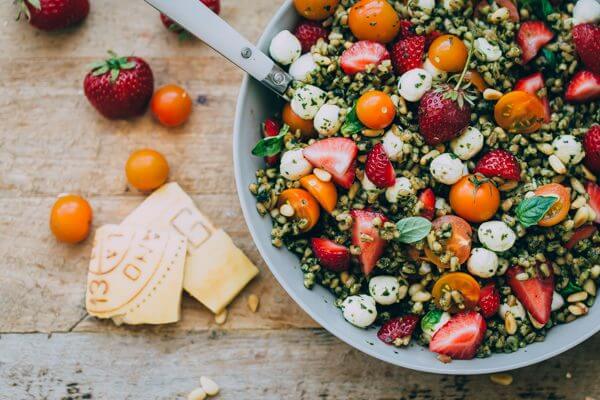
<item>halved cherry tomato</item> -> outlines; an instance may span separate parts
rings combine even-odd
[[[390,96],[383,92],[375,90],[371,90],[362,95],[357,102],[356,109],[358,119],[368,128],[377,130],[387,128],[393,121],[396,114],[396,110]]]
[[[294,0],[294,5],[298,13],[307,19],[314,20],[318,21],[326,19],[334,13],[336,8],[339,3],[339,0]]]
[[[570,190],[561,184],[555,183],[551,183],[539,187],[534,193],[539,196],[554,196],[559,198],[538,223],[539,226],[548,227],[556,225],[566,219],[571,205],[570,196]]]
[[[469,223],[462,218],[452,215],[447,215],[438,218],[432,222],[432,229],[436,230],[441,229],[444,224],[448,223],[451,225],[452,231],[450,238],[446,239],[445,248],[444,250],[452,252],[458,259],[460,264],[466,262],[470,255],[472,242],[472,229]],[[450,263],[443,263],[437,255],[427,246],[425,246],[425,254],[428,260],[432,262],[440,268],[448,268]]]
[[[143,149],[133,152],[130,156],[125,167],[127,179],[132,186],[142,191],[148,191],[153,190],[163,185],[167,179],[169,172],[169,166],[164,156],[160,153],[151,149]]]
[[[151,109],[154,115],[162,125],[169,127],[176,127],[181,125],[187,121],[192,111],[192,101],[190,97],[184,89],[175,85],[166,85],[156,91],[151,101]]]
[[[302,232],[306,232],[313,228],[319,220],[320,214],[319,202],[308,191],[301,189],[286,189],[280,195],[278,201],[278,207],[280,207],[284,204],[289,204],[294,210],[294,214],[293,218],[297,220],[303,219],[307,222],[301,230]]]
[[[497,211],[500,205],[500,193],[496,186],[488,179],[481,175],[467,175],[462,178],[456,183],[452,185],[449,196],[450,205],[456,214],[470,222],[478,223],[486,221],[492,218]]]
[[[462,40],[458,36],[447,34],[437,37],[432,43],[428,52],[428,58],[434,66],[443,71],[450,72],[461,72],[463,69],[466,63],[468,55],[468,49]]]
[[[389,43],[398,35],[400,28],[400,20],[398,15],[391,4],[386,0],[360,0],[350,9],[348,23],[351,30],[355,37],[360,40],[369,40],[382,43]]]
[[[292,132],[300,131],[303,138],[310,138],[314,136],[316,132],[314,126],[313,120],[307,120],[303,119],[296,114],[292,109],[290,104],[286,103],[283,108],[282,113],[282,118],[283,122],[289,126]]]
[[[484,80],[482,76],[475,70],[468,70],[465,74],[465,78],[464,76],[465,81],[470,82],[474,86],[481,92],[483,92],[487,87],[487,85]]]
[[[334,182],[324,182],[317,178],[313,173],[300,179],[301,186],[317,199],[319,203],[326,211],[330,213],[334,210],[337,203],[338,194]]]
[[[73,244],[83,241],[89,234],[93,216],[92,208],[85,199],[77,195],[70,194],[58,198],[52,208],[50,218],[50,228],[52,232],[59,241]]]
[[[544,105],[536,95],[522,91],[512,91],[501,97],[496,104],[494,110],[495,119],[499,126],[513,133],[531,133],[539,130],[546,116]]]
[[[440,304],[440,300],[442,297],[445,290],[454,290],[458,291],[462,294],[464,301],[464,308],[460,309],[456,304],[450,310],[452,313],[475,308],[479,301],[480,293],[480,286],[476,280],[469,274],[461,272],[452,272],[443,275],[436,281],[432,290],[432,295],[439,308]]]

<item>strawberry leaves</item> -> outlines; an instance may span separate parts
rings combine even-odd
[[[135,61],[130,61],[128,57],[119,57],[116,53],[112,51],[108,51],[110,58],[102,61],[98,61],[93,63],[89,66],[92,71],[92,76],[100,76],[110,72],[110,80],[113,84],[118,78],[121,70],[129,70],[135,68],[137,64]]]
[[[520,223],[526,228],[537,224],[559,199],[554,196],[533,196],[523,200],[517,207],[515,211]]]
[[[283,150],[285,146],[284,137],[288,133],[290,129],[288,125],[283,125],[278,135],[263,138],[256,144],[252,150],[252,155],[260,157],[267,157],[275,155],[279,153]]]

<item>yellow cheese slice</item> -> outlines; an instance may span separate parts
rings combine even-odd
[[[160,324],[177,322],[180,317],[180,307],[186,249],[186,241],[184,237],[172,231],[163,231],[146,228],[141,228],[112,225],[105,225],[97,230],[88,273],[86,296],[86,308],[89,314],[101,318],[111,318],[118,324]]]

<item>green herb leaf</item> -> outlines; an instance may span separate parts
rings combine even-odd
[[[522,201],[517,207],[515,211],[517,217],[522,225],[526,227],[529,227],[537,224],[558,200],[558,198],[554,196],[533,196]]]
[[[556,68],[557,64],[557,59],[556,54],[552,51],[546,48],[542,48],[542,53],[543,55],[546,60],[548,66],[552,69]]]
[[[266,137],[260,140],[251,151],[254,156],[263,157],[276,155],[282,151],[285,145],[284,140],[285,135],[289,132],[289,126],[284,124],[277,136]]]
[[[421,320],[421,329],[425,332],[429,332],[433,331],[436,324],[438,324],[442,317],[443,313],[440,309],[433,309],[426,314]]]
[[[582,291],[583,289],[579,286],[570,281],[569,281],[567,285],[560,292],[560,294],[564,297],[566,297],[574,293],[576,293]]]
[[[28,3],[32,5],[35,9],[40,10],[41,10],[41,7],[40,0],[27,0]]]
[[[348,114],[344,123],[341,128],[341,133],[344,135],[349,135],[360,132],[364,127],[358,118],[356,110],[356,103]]]
[[[422,217],[409,217],[398,221],[396,225],[400,235],[398,239],[400,242],[409,244],[410,243],[414,243],[424,238],[428,235],[431,230],[432,226],[431,222],[427,219]]]
[[[531,11],[535,13],[540,19],[546,19],[548,15],[549,15],[555,12],[554,8],[549,0],[520,0],[520,6],[528,7]]]

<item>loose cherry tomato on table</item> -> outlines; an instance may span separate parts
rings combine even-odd
[[[387,128],[393,121],[396,114],[396,110],[390,96],[383,92],[375,90],[364,93],[357,102],[356,109],[358,119],[368,128],[377,130]]]
[[[153,190],[163,185],[167,179],[169,172],[169,166],[164,156],[159,152],[149,149],[142,149],[131,154],[127,162],[125,167],[127,179],[132,186],[142,191],[148,191]]]
[[[432,222],[432,229],[439,230],[446,224],[450,224],[452,233],[450,237],[446,240],[443,251],[450,251],[457,257],[460,264],[466,262],[470,255],[472,242],[472,229],[469,223],[462,218],[452,215],[447,215],[438,218]],[[449,263],[442,262],[439,256],[434,253],[428,246],[425,246],[425,253],[427,260],[431,261],[440,268],[449,268]]]
[[[469,82],[481,92],[486,91],[484,90],[488,87],[482,76],[475,70],[468,70],[465,74],[465,78],[464,76],[465,81]]]
[[[71,194],[59,197],[52,207],[50,218],[50,227],[52,232],[57,239],[62,242],[74,244],[83,241],[88,236],[93,217],[93,213],[90,205],[85,199],[77,195]]]
[[[318,21],[325,19],[334,14],[336,8],[339,3],[339,0],[294,0],[294,5],[298,13],[304,17],[308,19]]]
[[[533,94],[522,91],[513,91],[506,94],[499,99],[495,106],[494,111],[495,120],[500,127],[514,133],[531,133],[539,130],[546,116],[545,107],[538,97]]]
[[[161,124],[168,127],[176,127],[181,125],[187,121],[191,113],[192,107],[192,100],[185,90],[178,86],[174,85],[166,85],[156,91],[151,101],[151,109],[154,115]]]
[[[454,290],[460,292],[463,298],[463,303],[464,307],[460,307],[455,302],[449,310],[451,312],[457,312],[465,310],[474,309],[479,302],[480,292],[480,286],[476,280],[469,274],[461,272],[453,272],[442,275],[436,282],[432,290],[432,295],[437,306],[441,308],[445,308],[440,302],[443,298],[445,292],[450,292]]]
[[[305,224],[301,229],[302,232],[306,232],[313,228],[319,220],[320,214],[319,204],[315,197],[305,190],[301,189],[286,189],[280,195],[278,201],[278,208],[285,204],[289,204],[293,208],[294,212],[293,218],[296,220],[306,220]]]
[[[330,213],[334,210],[337,203],[338,194],[334,183],[321,181],[313,173],[300,179],[300,185],[315,197],[323,209]]]
[[[398,35],[400,28],[400,20],[398,14],[387,0],[360,0],[350,9],[348,21],[349,27],[356,38],[360,40],[369,40],[382,43],[389,43]]]
[[[538,196],[553,196],[557,198],[557,200],[544,216],[537,224],[543,227],[550,227],[556,225],[566,219],[571,205],[570,196],[570,190],[558,183],[549,183],[551,184],[544,185],[538,188],[534,193]]]
[[[307,120],[303,119],[295,113],[292,109],[290,104],[286,103],[283,108],[282,113],[282,121],[290,127],[291,132],[296,132],[298,129],[301,133],[303,138],[309,138],[314,137],[316,132],[314,126],[313,120]]]
[[[466,175],[451,187],[449,198],[450,204],[454,212],[459,216],[470,222],[477,223],[483,222],[492,218],[497,211],[500,205],[500,193],[496,186],[488,179],[481,175]]]
[[[432,43],[428,52],[428,58],[434,66],[443,71],[450,72],[460,72],[464,69],[468,55],[468,49],[462,40],[458,36],[447,34],[437,37]]]

